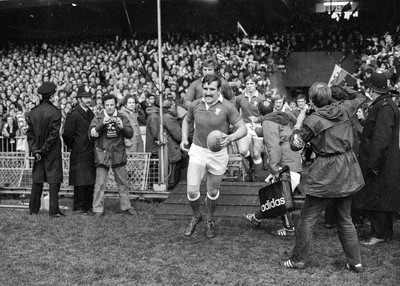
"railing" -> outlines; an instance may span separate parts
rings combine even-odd
[[[17,137],[16,140],[21,140],[20,145],[22,150],[16,151],[11,151],[12,149],[3,148],[0,154],[0,187],[19,189],[30,189],[32,185],[32,176],[33,158],[29,153],[29,149],[27,145],[25,137]],[[126,166],[128,175],[127,177],[128,187],[131,192],[154,192],[153,184],[159,184],[160,180],[158,171],[159,165],[158,159],[150,159],[150,153],[140,152],[127,152],[128,157]],[[242,164],[240,155],[237,155],[237,149],[236,145],[232,145],[229,149],[230,159],[225,177],[226,180],[243,181],[244,177]],[[61,187],[62,190],[72,190],[72,186],[69,186],[69,166],[70,152],[67,152],[63,144],[62,154],[63,172],[63,181]],[[118,189],[113,175],[112,170],[110,170],[106,187],[109,192]],[[0,137],[0,143],[3,144],[5,138]],[[45,188],[49,187],[45,183]]]
[[[32,185],[32,177],[33,157],[30,156],[25,137],[15,137],[15,141],[20,140],[21,149],[17,150],[11,146],[6,138],[0,136],[0,144],[3,147],[0,152],[0,186],[5,187],[30,189]],[[128,175],[127,177],[128,183],[128,187],[130,191],[138,191],[143,192],[153,189],[148,183],[149,179],[150,153],[138,152],[132,153],[128,152],[126,157],[128,157],[126,166]],[[68,182],[69,178],[69,165],[70,153],[65,151],[62,152],[63,174],[63,181],[60,189],[72,189]],[[117,185],[111,170],[110,169],[107,185],[107,190],[113,190],[117,189]],[[64,145],[62,150],[65,150]]]

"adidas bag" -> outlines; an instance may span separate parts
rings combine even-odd
[[[293,198],[291,184],[289,167],[284,167],[280,173],[278,181],[263,187],[259,190],[259,194],[260,206],[263,218],[273,218],[278,217],[284,214],[289,211],[293,210]]]

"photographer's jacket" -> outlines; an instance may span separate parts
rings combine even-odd
[[[103,123],[104,118],[109,116],[104,109],[103,111],[93,118],[89,128],[89,137],[95,140],[95,160],[96,166],[112,167],[116,167],[125,165],[127,160],[125,142],[124,144],[125,138],[129,139],[133,137],[133,130],[127,117],[120,113],[115,112],[112,117],[116,118],[117,117],[121,118],[123,125],[123,129],[119,129],[116,123],[113,122],[105,125]],[[91,131],[94,127],[99,134],[99,137],[91,137]]]
[[[309,170],[303,190],[308,195],[323,198],[335,198],[346,197],[355,194],[365,185],[359,164],[353,149],[353,139],[352,126],[348,114],[343,107],[335,103],[322,107],[317,111],[308,116],[304,121],[303,126],[300,130],[295,130],[293,134],[299,134],[304,142],[310,142],[311,145],[317,157]],[[300,149],[293,145],[293,135],[290,142],[292,149],[296,151]]]

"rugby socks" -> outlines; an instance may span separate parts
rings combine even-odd
[[[248,160],[250,169],[253,168],[254,164],[254,161],[251,155],[250,151],[249,151],[245,154],[247,155],[243,157]]]
[[[197,200],[191,201],[190,200],[190,205],[192,209],[193,213],[193,215],[196,219],[197,218],[201,217],[200,206],[200,201],[198,198]]]
[[[218,190],[215,196],[210,196],[209,192],[208,194],[207,192],[207,197],[208,199],[206,205],[207,203],[207,221],[213,221],[213,218],[214,214],[217,204],[217,200],[219,196],[220,193],[219,190]]]
[[[217,204],[217,200],[213,200],[209,199],[208,201],[207,199],[207,221],[213,221],[213,218],[214,214]]]
[[[263,176],[262,175],[264,172],[264,168],[262,163],[262,159],[260,158],[255,160],[254,161],[254,170],[255,180],[253,181],[259,181],[259,178]]]

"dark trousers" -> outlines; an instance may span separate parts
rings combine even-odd
[[[313,233],[313,229],[316,222],[322,211],[325,209],[329,199],[306,195],[305,202],[301,210],[300,220],[297,225],[296,234],[295,245],[290,259],[295,262],[306,262],[310,250]],[[338,214],[338,233],[339,239],[349,264],[354,265],[361,263],[361,258],[358,238],[357,233],[351,218],[351,210],[352,198],[350,197],[337,198],[331,199]]]
[[[335,208],[333,200],[330,200],[327,204],[327,205],[325,209],[325,224],[333,225],[337,225],[338,221],[338,218],[337,209]]]
[[[393,236],[393,212],[375,211],[369,211],[369,216],[371,223],[371,236],[382,239],[392,238]]]
[[[29,206],[30,212],[33,213],[37,214],[38,213],[41,206],[41,199],[43,188],[43,183],[34,183],[32,186],[30,201]],[[50,197],[49,204],[49,215],[54,215],[59,213],[60,212],[59,208],[59,204],[58,195],[60,188],[61,184],[59,183],[51,183],[53,184],[49,184],[49,193]]]
[[[325,209],[325,224],[333,225],[337,225],[338,223],[338,215],[337,210],[334,206],[334,201],[330,200]],[[365,215],[364,211],[355,208],[352,203],[351,212],[351,216],[354,224],[363,224]]]
[[[170,174],[168,185],[172,187],[174,187],[179,183],[181,179],[182,172],[186,167],[187,169],[188,161],[188,157],[182,157],[182,159],[174,163],[171,163],[169,164]]]
[[[86,212],[90,211],[92,208],[93,201],[94,185],[81,185],[79,186],[74,186],[73,211],[74,210],[80,210]]]

